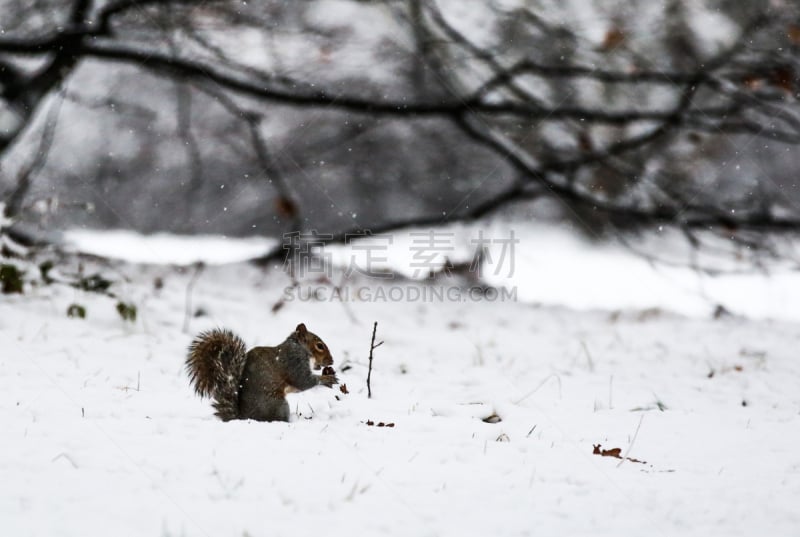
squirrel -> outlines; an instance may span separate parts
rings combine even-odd
[[[212,396],[216,416],[225,421],[237,419],[251,419],[261,421],[289,421],[290,408],[285,398],[286,393],[306,390],[318,385],[330,387],[339,382],[332,367],[333,360],[326,344],[302,323],[277,347],[255,347],[247,351],[245,342],[230,330],[217,328],[200,333],[190,344],[186,361],[186,368],[196,393],[202,397]],[[324,367],[321,376],[311,373],[311,359],[316,370]]]

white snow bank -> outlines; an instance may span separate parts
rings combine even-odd
[[[188,265],[198,262],[209,264],[234,263],[254,258],[267,252],[277,243],[273,240],[262,238],[231,238],[217,235],[185,236],[163,233],[144,235],[132,231],[120,230],[101,231],[95,230],[73,229],[65,232],[65,239],[68,245],[80,252],[136,263]]]
[[[683,238],[671,236],[649,236],[640,240],[638,245],[671,263],[654,263],[623,245],[605,242],[595,243],[582,238],[569,228],[540,224],[500,224],[484,228],[473,226],[453,226],[437,230],[442,241],[434,256],[438,267],[446,257],[455,261],[468,260],[475,248],[472,241],[481,230],[486,239],[503,241],[513,236],[520,241],[501,263],[503,244],[489,244],[489,260],[483,269],[484,278],[493,285],[516,288],[518,298],[523,301],[586,310],[614,310],[659,308],[694,317],[707,317],[719,304],[736,314],[751,318],[800,321],[800,273],[785,266],[775,266],[770,273],[756,272],[747,260],[736,262],[723,256],[709,261],[721,267],[720,273],[713,275],[688,267],[692,254]],[[165,234],[146,236],[126,231],[102,231],[72,230],[66,233],[67,240],[79,251],[138,263],[187,265],[201,260],[209,264],[235,263],[263,254],[277,243],[273,240],[258,238],[228,238],[220,236],[183,237]],[[370,254],[362,241],[357,247],[330,246],[325,249],[333,263],[341,266],[358,265],[363,269],[369,255],[371,270],[387,268],[414,279],[427,276],[427,269],[421,269],[418,260],[431,252],[413,252],[419,237],[410,235],[426,230],[410,230],[391,234],[391,241],[375,239]]]
[[[673,238],[646,237],[641,248],[649,251],[661,249],[657,256],[671,263],[653,262],[620,244],[594,243],[580,237],[568,229],[542,226],[514,228],[520,241],[515,258],[515,270],[511,277],[486,273],[487,280],[497,285],[516,286],[521,300],[565,306],[578,309],[637,309],[660,308],[695,317],[709,316],[719,304],[737,315],[760,319],[800,320],[800,272],[778,265],[768,274],[755,270],[747,260],[731,265],[731,261],[723,258],[714,260],[717,264],[728,265],[715,275],[690,268],[689,245]]]

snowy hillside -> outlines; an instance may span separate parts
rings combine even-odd
[[[110,299],[55,285],[28,290],[27,296],[1,296],[0,312],[0,420],[4,425],[4,457],[0,458],[0,517],[4,535],[194,535],[209,536],[402,535],[445,536],[490,535],[795,535],[800,525],[800,404],[797,324],[731,318],[692,320],[656,309],[582,312],[521,302],[449,302],[287,301],[273,314],[288,282],[284,274],[241,265],[208,267],[194,283],[190,309],[206,315],[191,318],[185,333],[186,290],[193,271],[121,264],[109,273],[121,298],[138,305],[137,322],[122,321]],[[217,422],[209,404],[193,395],[182,367],[186,346],[196,331],[219,325],[234,329],[252,345],[279,343],[301,320],[328,342],[348,393],[320,388],[290,396],[292,423]],[[365,381],[372,322],[384,344],[375,351],[371,399],[367,398]],[[86,306],[86,319],[67,318],[65,312],[72,302]],[[595,444],[603,451],[618,448],[621,459],[593,454]]]

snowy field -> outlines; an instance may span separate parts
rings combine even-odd
[[[103,273],[121,281],[113,289],[139,308],[136,323],[122,321],[112,299],[58,286],[29,289],[25,296],[0,295],[0,420],[4,425],[3,456],[0,460],[0,525],[3,535],[80,536],[122,535],[199,536],[412,535],[416,536],[525,535],[743,535],[791,536],[800,532],[800,373],[800,326],[792,322],[738,317],[685,316],[659,309],[633,307],[584,310],[536,305],[530,301],[458,302],[287,301],[273,314],[289,282],[284,274],[243,264],[208,266],[193,286],[190,310],[206,313],[190,319],[185,333],[187,287],[193,271],[121,263]],[[222,325],[237,331],[249,344],[277,344],[301,321],[328,342],[348,393],[320,388],[290,396],[292,423],[218,422],[209,403],[194,396],[182,367],[186,347],[196,331]],[[375,351],[371,400],[365,383],[372,322],[384,344]],[[64,314],[72,302],[86,306],[87,319],[70,319]],[[595,444],[603,451],[618,448],[623,459],[592,454]]]

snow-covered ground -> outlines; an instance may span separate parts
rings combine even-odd
[[[187,287],[194,272],[163,266],[121,264],[108,274],[123,281],[115,287],[121,298],[139,306],[136,323],[125,322],[116,314],[114,300],[60,286],[32,288],[25,296],[0,295],[0,421],[4,426],[0,477],[0,524],[4,535],[206,535],[210,536],[397,535],[463,536],[468,535],[796,535],[800,524],[800,394],[799,325],[789,322],[738,318],[685,317],[657,309],[576,310],[521,301],[336,301],[321,283],[320,301],[285,300],[286,275],[242,264],[206,267],[191,291],[191,310],[203,310],[184,333]],[[184,350],[195,332],[220,324],[235,330],[251,344],[278,344],[301,320],[329,344],[348,394],[322,388],[288,396],[294,413],[292,423],[218,422],[209,403],[194,397],[183,368]],[[377,320],[381,345],[375,352],[371,399],[367,398],[365,380],[372,325]],[[643,463],[592,454],[597,443]],[[70,319],[64,314],[72,302],[87,307],[87,319]],[[371,283],[355,280],[363,298],[378,295]],[[407,294],[413,282],[395,282]],[[499,423],[482,421],[496,413]]]

